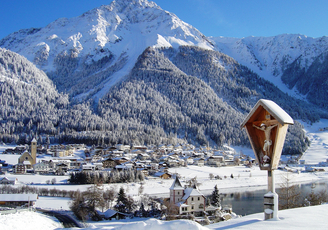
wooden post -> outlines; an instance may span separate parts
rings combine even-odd
[[[265,220],[269,219],[273,219],[278,220],[278,195],[275,191],[275,181],[274,170],[268,170],[268,193],[264,195],[264,206]]]

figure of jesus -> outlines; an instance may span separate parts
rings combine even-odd
[[[263,163],[267,165],[268,164],[270,164],[271,158],[270,160],[269,153],[271,144],[272,146],[272,141],[270,137],[271,135],[271,130],[279,124],[269,125],[267,125],[263,123],[259,127],[253,124],[253,128],[254,127],[262,131],[264,131],[265,137],[263,148],[264,154],[263,159]]]

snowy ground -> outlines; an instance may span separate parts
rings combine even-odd
[[[167,221],[167,222],[154,219],[141,219],[137,218],[120,221],[106,221],[89,223],[86,229],[93,230],[103,229],[138,230],[150,229],[153,230],[172,230],[177,229],[200,230],[217,229],[215,230],[232,229],[264,229],[268,230],[283,229],[326,229],[328,225],[328,220],[326,217],[326,212],[328,208],[328,204],[316,206],[279,211],[279,220],[268,220],[264,221],[264,217],[263,213],[254,214],[235,219],[206,226],[202,226],[192,221],[185,220]],[[51,218],[38,213],[28,212],[20,213],[5,215],[0,215],[0,229],[12,230],[25,228],[23,229],[27,230],[31,229],[35,230],[62,229],[59,223]]]
[[[5,215],[0,215],[0,229],[5,230],[18,230],[22,229],[27,230],[50,230],[55,229],[62,228],[62,225],[58,221],[56,218],[49,217],[39,213],[33,212],[22,212],[18,213]]]
[[[320,162],[326,161],[328,158],[328,120],[321,120],[320,122],[314,123],[313,125],[305,124],[307,123],[302,123],[307,134],[311,142],[310,146],[301,159],[305,160],[306,164],[316,164]],[[320,129],[325,129],[323,128],[327,128],[327,130],[323,131],[320,131]]]
[[[259,170],[258,167],[250,169],[243,166],[235,167],[221,167],[223,168],[189,166],[180,168],[173,169],[172,173],[177,173],[182,176],[181,183],[184,184],[190,179],[196,176],[199,183],[200,183],[199,188],[204,195],[210,194],[213,190],[214,186],[217,185],[221,193],[226,193],[252,191],[260,189],[265,189],[267,186],[267,172]],[[49,189],[55,188],[60,190],[75,191],[78,189],[82,192],[92,185],[70,185],[65,183],[68,176],[46,176],[34,175],[29,177],[22,175],[9,175],[17,177],[20,183],[14,186],[20,186],[25,183],[36,187],[45,187]],[[150,178],[143,183],[144,190],[143,194],[160,197],[169,197],[169,187],[173,184],[173,179],[163,180],[156,178]],[[36,203],[36,207],[69,210],[69,203],[70,199],[66,198],[61,198],[43,197],[41,195]],[[324,180],[328,181],[328,168],[325,168],[327,172],[307,173],[292,173],[289,177],[296,183],[310,183],[316,181]],[[104,189],[109,188],[113,188],[118,192],[120,187],[123,187],[127,193],[135,199],[138,199],[138,191],[141,184],[139,183],[129,183],[125,184],[105,184]],[[287,172],[277,170],[275,174],[277,187]],[[62,184],[51,185],[47,185],[45,181],[53,179],[51,178],[56,178],[57,182]],[[210,180],[209,173],[223,177],[223,180]],[[230,178],[231,174],[233,174],[235,178]],[[32,184],[30,184],[31,180],[36,181]]]
[[[328,221],[326,213],[328,207],[328,203],[324,205],[316,206],[300,208],[279,211],[279,221],[272,220],[268,220],[264,221],[264,214],[262,213],[254,214],[224,222],[222,222],[211,225],[206,226],[206,228],[219,230],[222,229],[261,229],[271,230],[280,229],[326,229],[327,227]]]
[[[264,214],[260,213],[246,216],[227,221],[205,226],[201,226],[198,224],[188,221],[176,221],[164,222],[152,219],[144,221],[134,221],[133,219],[128,222],[111,222],[100,224],[95,223],[90,225],[89,229],[114,229],[127,230],[132,229],[137,230],[150,229],[154,230],[179,229],[203,230],[212,229],[220,230],[227,229],[264,229],[268,230],[285,229],[327,229],[328,220],[326,217],[326,213],[328,206],[328,204],[324,205],[301,208],[279,211],[279,220],[268,220],[264,221]]]

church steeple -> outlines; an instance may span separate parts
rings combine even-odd
[[[35,138],[33,138],[33,140],[31,142],[31,156],[33,160],[32,165],[36,164],[36,160],[37,146],[37,142]]]
[[[183,188],[177,176],[176,176],[174,181],[171,187],[170,186],[170,190],[174,190],[176,188],[182,188],[183,190]]]
[[[177,176],[176,177],[171,187],[170,188],[170,202],[175,204],[181,201],[184,194],[183,193],[184,189],[181,184]]]

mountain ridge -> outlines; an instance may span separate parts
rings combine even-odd
[[[232,144],[245,145],[249,144],[244,131],[239,129],[239,124],[259,98],[273,99],[294,118],[314,122],[322,118],[328,118],[327,111],[309,103],[293,98],[280,89],[281,85],[273,84],[253,68],[240,64],[239,59],[216,50],[225,51],[237,47],[234,51],[257,68],[268,69],[272,72],[272,67],[278,67],[285,72],[291,69],[292,58],[283,66],[278,65],[284,57],[280,55],[274,66],[274,57],[262,58],[262,54],[268,53],[268,47],[262,49],[265,39],[261,39],[258,45],[252,41],[241,41],[234,39],[225,42],[206,37],[190,25],[183,22],[175,15],[163,10],[154,3],[144,0],[122,0],[113,2],[109,5],[98,7],[72,19],[59,19],[43,28],[23,30],[12,34],[0,41],[0,46],[15,51],[24,56],[45,72],[56,87],[56,92],[69,98],[69,102],[52,115],[55,119],[37,119],[32,121],[32,135],[39,133],[50,135],[59,142],[69,141],[95,143],[157,144],[161,142],[190,142],[200,145],[221,145],[225,142]],[[300,125],[296,122],[295,126],[290,128],[287,136],[285,153],[301,153],[309,145]],[[18,118],[13,114],[6,117],[15,121],[13,131],[5,134],[11,136],[19,135]],[[313,51],[307,59],[317,59]],[[278,41],[277,44],[283,47],[287,45]],[[320,62],[324,63],[326,57],[322,57]],[[48,122],[48,128],[41,128]]]
[[[302,71],[307,72],[307,71],[319,56],[326,52],[328,48],[328,37],[324,36],[319,38],[313,38],[298,34],[284,34],[270,37],[258,37],[234,38],[227,38],[221,37],[211,38],[219,51],[223,52],[232,57],[240,63],[246,66],[258,74],[265,79],[273,83],[286,92],[294,97],[304,100],[308,100],[315,104],[318,98],[312,98],[307,96],[302,89],[294,84],[290,84],[288,73],[294,68],[302,69]],[[308,74],[307,79],[312,78],[312,76]],[[297,60],[297,66],[293,63]],[[306,76],[298,76],[303,78]]]
[[[120,65],[122,57],[127,59],[125,64],[129,66],[122,71],[125,73],[131,70],[138,56],[149,46],[173,46],[177,47],[181,45],[200,45],[205,48],[211,48],[212,46],[204,35],[188,24],[183,22],[173,14],[163,10],[153,2],[128,0],[121,0],[117,1],[113,1],[110,5],[106,5],[96,8],[85,13],[78,17],[70,19],[62,18],[57,20],[43,28],[35,30],[25,30],[10,35],[0,41],[0,46],[7,48],[26,57],[40,68],[46,72],[55,83],[60,91],[67,92],[73,96],[81,95],[78,97],[83,99],[82,95],[93,96],[97,99],[105,94],[93,95],[93,91],[89,95],[86,91],[80,92],[83,87],[79,86],[79,92],[75,91],[70,85],[65,85],[66,79],[70,77],[83,79],[84,76],[79,73],[79,69],[96,69],[96,71],[105,71],[109,68],[114,68],[114,65]],[[105,82],[119,82],[123,78],[122,73],[119,73],[120,68],[116,71],[120,77],[115,76],[116,80],[112,78],[113,70],[103,79],[98,82],[93,87],[99,86],[103,82],[109,89],[113,84],[105,84]],[[71,62],[71,71],[63,73],[61,62]],[[108,60],[110,57],[112,62],[110,66],[102,64]]]

